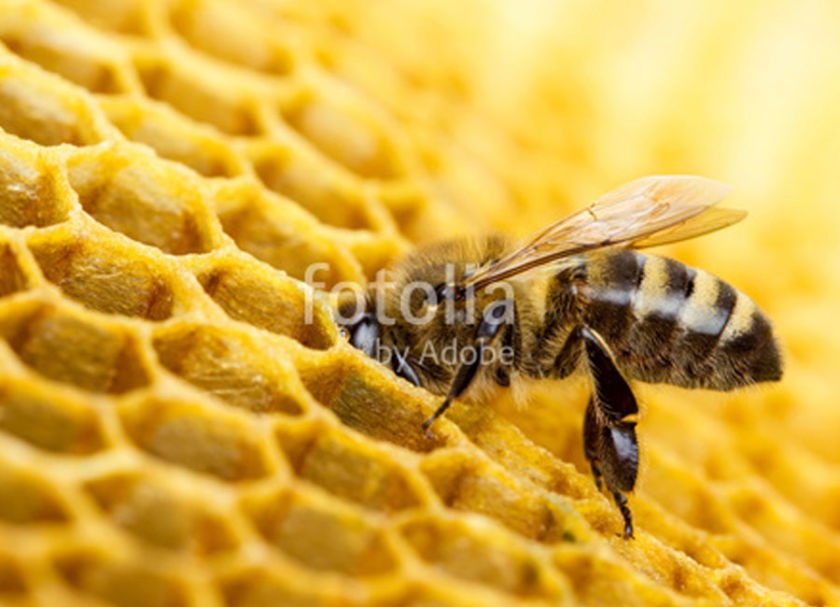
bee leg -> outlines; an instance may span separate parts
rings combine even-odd
[[[443,402],[433,414],[423,422],[422,427],[427,436],[429,436],[429,428],[449,407],[452,401],[465,392],[475,377],[484,359],[484,352],[489,345],[499,334],[503,326],[512,320],[513,307],[514,303],[512,299],[504,299],[491,303],[484,311],[482,320],[477,327],[474,339],[474,355],[469,362],[462,362],[459,366],[452,383]]]
[[[602,489],[602,474],[599,461],[600,427],[597,422],[595,406],[592,398],[590,398],[585,414],[583,430],[584,448],[584,453],[586,458],[589,463],[596,487],[600,493]]]
[[[631,511],[627,505],[628,497],[619,491],[611,491],[614,500],[622,515],[624,522],[623,539],[632,539],[634,536],[632,516]]]
[[[633,538],[633,528],[632,515],[627,503],[625,492],[631,491],[635,483],[638,469],[638,447],[635,431],[635,423],[629,422],[619,422],[616,426],[608,425],[601,428],[600,457],[603,464],[603,471],[605,483],[622,515],[624,522],[623,538],[628,539]]]
[[[434,422],[448,409],[452,401],[463,393],[473,380],[480,366],[483,355],[483,351],[485,347],[483,343],[479,342],[476,345],[477,350],[475,359],[471,364],[462,363],[459,367],[454,379],[443,402],[428,419],[423,422],[422,427],[427,436],[429,436],[429,429]]]
[[[593,378],[597,411],[606,423],[615,423],[625,421],[630,417],[638,414],[638,407],[635,398],[629,385],[618,369],[607,347],[599,335],[587,327],[582,327],[580,333],[583,339],[588,362]]]
[[[633,537],[632,515],[627,503],[626,492],[632,491],[637,477],[639,456],[635,427],[635,417],[638,413],[638,407],[630,386],[621,374],[601,338],[587,327],[583,327],[579,333],[583,339],[594,386],[594,393],[590,401],[584,425],[586,455],[590,462],[596,462],[605,484],[612,495],[623,517],[625,540]]]

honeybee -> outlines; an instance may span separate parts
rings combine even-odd
[[[653,176],[632,181],[598,199],[594,204],[542,229],[517,247],[499,235],[420,248],[394,267],[392,282],[373,284],[363,298],[342,299],[336,313],[350,344],[391,367],[397,375],[444,398],[437,410],[422,424],[426,432],[457,398],[476,385],[507,387],[520,379],[564,378],[582,366],[591,376],[592,390],[583,422],[584,451],[599,491],[605,485],[623,516],[623,537],[633,538],[633,521],[627,498],[637,479],[639,452],[635,429],[639,410],[629,380],[726,391],[753,383],[779,380],[783,372],[779,349],[769,321],[749,298],[718,278],[670,259],[638,253],[639,249],[685,240],[726,227],[743,219],[745,212],[715,206],[730,191],[726,185],[695,176]]]

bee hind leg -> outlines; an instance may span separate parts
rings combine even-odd
[[[584,453],[586,458],[590,465],[595,484],[599,492],[602,490],[602,472],[600,466],[599,454],[600,446],[600,427],[597,420],[597,416],[593,398],[590,398],[585,414],[583,430]]]
[[[591,466],[596,484],[600,491],[602,482],[610,492],[622,515],[624,526],[623,536],[628,539],[633,537],[632,514],[627,503],[626,492],[632,491],[637,477],[639,456],[635,429],[638,406],[629,385],[616,366],[610,353],[600,336],[587,327],[583,327],[580,331],[593,381],[594,392],[588,405],[584,422],[584,453]]]

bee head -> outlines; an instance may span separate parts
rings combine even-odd
[[[369,356],[373,356],[380,338],[380,327],[375,314],[367,310],[366,300],[353,294],[353,296],[343,298],[339,300],[336,312],[336,320],[342,333],[352,346],[362,351]]]

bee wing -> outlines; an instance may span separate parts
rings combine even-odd
[[[537,232],[522,246],[503,258],[477,271],[466,282],[466,286],[479,288],[562,258],[605,247],[643,248],[684,240],[717,230],[740,221],[747,214],[742,211],[713,207],[728,194],[731,188],[719,182],[697,176],[652,176],[632,181],[603,196],[591,205]]]

